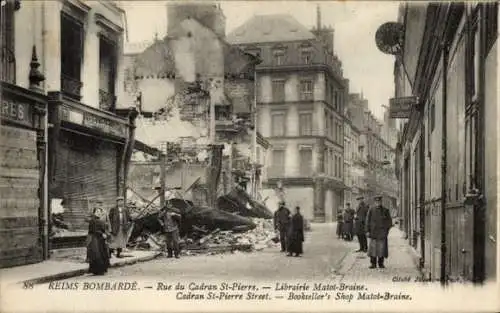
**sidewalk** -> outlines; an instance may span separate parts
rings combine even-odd
[[[417,267],[418,265],[418,256],[413,249],[404,238],[403,232],[398,228],[394,227],[390,231],[388,238],[389,250],[389,256],[385,262],[386,269],[369,269],[370,264],[369,257],[364,253],[358,253],[354,252],[359,248],[358,243],[356,239],[351,242],[347,242],[348,245],[352,245],[353,251],[352,253],[347,254],[337,271],[337,275],[340,275],[342,280],[357,281],[369,281],[371,280],[380,282],[385,281],[391,281],[395,277],[410,277],[413,282],[416,277],[421,277],[421,274]]]
[[[60,259],[54,258],[38,263],[8,268],[0,269],[0,284],[4,285],[28,283],[39,284],[83,275],[88,272],[88,264],[81,260],[69,258]],[[125,257],[121,258],[112,257],[110,261],[110,267],[117,267],[134,264],[138,262],[143,262],[151,260],[159,256],[162,252],[154,251],[127,250],[123,253]]]

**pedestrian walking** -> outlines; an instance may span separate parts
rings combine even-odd
[[[177,209],[173,207],[171,201],[167,201],[165,206],[160,213],[158,217],[159,221],[163,228],[165,235],[167,255],[167,258],[171,258],[175,255],[175,258],[180,258],[179,232],[181,225],[181,217],[180,213]]]
[[[108,270],[110,263],[109,249],[106,241],[108,237],[108,233],[109,227],[106,223],[106,215],[103,209],[99,207],[95,207],[89,222],[88,233],[87,256],[89,264],[89,272],[95,275],[104,275]]]
[[[291,212],[285,205],[285,201],[280,201],[278,210],[274,213],[274,226],[276,231],[279,232],[279,237],[281,245],[281,252],[286,252],[287,248],[287,233],[289,229],[290,220],[290,216]]]
[[[303,254],[304,229],[304,221],[303,217],[300,212],[300,208],[298,205],[295,209],[295,214],[292,216],[288,234],[288,256],[292,256],[293,254],[297,257]]]
[[[367,252],[368,248],[367,242],[367,238],[365,232],[365,227],[367,214],[369,209],[368,205],[364,202],[364,198],[361,196],[356,199],[359,201],[358,206],[356,211],[355,222],[355,232],[358,238],[359,244],[359,249],[355,252]]]
[[[122,257],[121,253],[126,246],[128,238],[128,230],[131,224],[132,220],[130,214],[128,210],[124,205],[124,197],[117,197],[116,202],[117,202],[116,206],[110,209],[109,216],[110,226],[111,224],[110,252],[116,250],[116,257],[120,258]]]
[[[338,239],[339,239],[343,238],[343,212],[340,208],[337,214],[337,223],[336,234]]]
[[[388,209],[382,205],[382,197],[378,195],[375,199],[375,206],[369,209],[367,216],[365,229],[367,237],[371,239],[368,248],[368,254],[371,263],[370,268],[376,268],[378,262],[379,268],[385,268],[384,263],[384,259],[388,257],[388,239],[387,239],[389,231],[392,226],[392,221],[389,209]]]
[[[350,203],[346,203],[346,208],[344,211],[344,216],[343,214],[344,221],[343,225],[344,231],[344,239],[351,241],[353,240],[354,217],[355,213],[354,209],[352,208]]]

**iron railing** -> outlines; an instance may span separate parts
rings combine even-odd
[[[81,88],[83,87],[83,83],[79,81],[79,80],[63,74],[61,74],[61,88],[62,92],[71,98],[75,99],[79,101],[81,98]]]
[[[99,108],[102,110],[113,112],[115,110],[116,104],[116,96],[113,94],[108,92],[101,89],[99,89]]]

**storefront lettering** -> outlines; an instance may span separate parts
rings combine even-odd
[[[5,118],[26,123],[27,124],[31,124],[30,122],[29,109],[29,105],[24,103],[16,102],[5,98],[2,102],[1,115]]]
[[[126,129],[125,125],[120,124],[104,118],[101,118],[97,116],[89,114],[84,114],[83,125],[92,128],[100,130],[104,132],[116,135],[122,137],[126,137]]]
[[[127,137],[127,125],[102,117],[96,115],[89,112],[80,112],[72,110],[65,108],[60,108],[60,118],[66,121],[77,124],[82,125],[86,127],[98,130],[102,132],[115,135],[121,137]]]

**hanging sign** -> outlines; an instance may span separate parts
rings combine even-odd
[[[390,118],[398,118],[405,119],[409,118],[410,114],[412,108],[417,105],[417,99],[414,95],[410,97],[406,97],[394,98],[390,99],[389,104],[390,102],[389,111]]]

